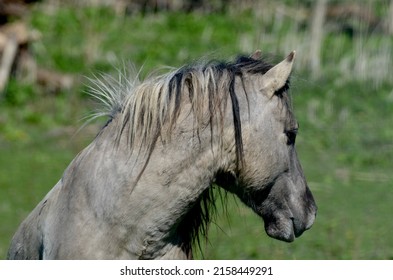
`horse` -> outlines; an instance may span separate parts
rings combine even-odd
[[[193,246],[201,236],[206,238],[217,189],[236,196],[262,218],[267,236],[291,243],[314,223],[317,207],[307,183],[295,149],[295,143],[298,127],[293,111],[289,89],[289,82],[295,55],[295,50],[278,64],[272,65],[257,52],[250,56],[240,56],[229,62],[221,61],[197,62],[148,77],[142,81],[122,77],[99,79],[92,94],[102,101],[107,108],[100,113],[109,115],[109,119],[90,144],[73,159],[58,182],[20,225],[11,242],[7,259],[193,259]]]

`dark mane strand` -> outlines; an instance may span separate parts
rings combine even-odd
[[[174,101],[175,102],[173,115],[174,113],[174,119],[177,119],[178,116],[180,111],[181,93],[182,86],[184,75],[186,71],[186,69],[182,68],[175,74],[169,82],[169,97],[168,95],[169,100],[173,99],[172,95],[175,94]],[[174,123],[170,123],[169,125],[169,129],[172,130]]]
[[[262,59],[257,60],[252,58],[248,56],[239,56],[236,60],[236,65],[240,68],[249,73],[254,74],[264,74],[273,67],[273,65]]]
[[[244,163],[243,154],[243,147],[242,132],[240,114],[240,110],[238,101],[237,96],[235,90],[235,80],[236,76],[241,76],[241,72],[236,69],[234,69],[235,71],[231,73],[231,75],[229,87],[229,92],[231,100],[232,106],[233,121],[235,134],[236,159],[237,172],[239,172],[240,168],[242,167]]]

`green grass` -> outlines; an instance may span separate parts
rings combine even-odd
[[[324,66],[321,80],[311,81],[303,65],[308,51],[303,42],[307,35],[304,30],[296,31],[288,18],[278,29],[272,19],[257,18],[251,11],[216,15],[165,13],[151,15],[123,17],[108,9],[62,7],[58,9],[42,9],[39,5],[33,12],[30,20],[32,25],[43,34],[42,40],[35,43],[32,50],[41,66],[73,74],[81,79],[82,84],[69,91],[50,96],[39,87],[23,82],[12,80],[0,105],[0,258],[5,257],[10,240],[18,225],[60,178],[67,165],[79,151],[93,139],[98,127],[89,127],[74,135],[82,124],[80,120],[91,107],[85,96],[84,76],[91,76],[100,71],[115,73],[114,67],[122,67],[124,61],[132,61],[138,69],[143,65],[143,75],[162,65],[179,66],[199,58],[230,58],[241,52],[251,52],[256,49],[282,57],[294,48],[299,52],[292,80],[293,103],[300,126],[297,148],[308,182],[318,204],[319,212],[314,226],[296,241],[289,244],[274,240],[266,236],[261,219],[229,195],[227,213],[220,213],[215,223],[211,225],[209,241],[202,245],[205,254],[196,256],[211,259],[393,259],[393,223],[390,216],[393,211],[392,173],[393,143],[393,103],[392,82],[387,79],[375,81],[372,75],[364,75],[365,80],[342,73],[356,61],[355,51],[361,39],[349,40],[341,34],[328,36],[323,54]],[[393,47],[381,34],[370,34],[363,46],[363,54],[373,54],[380,45]]]
[[[45,140],[45,144],[38,143],[33,146],[25,146],[11,145],[6,147],[2,146],[1,152],[0,163],[2,170],[0,174],[0,195],[1,199],[0,208],[0,219],[2,222],[0,226],[0,233],[1,239],[0,252],[2,257],[5,257],[6,250],[11,237],[20,223],[32,209],[32,207],[38,203],[61,176],[62,173],[66,166],[66,162],[72,158],[72,153],[67,149],[50,145]]]

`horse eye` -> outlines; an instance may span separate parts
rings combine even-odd
[[[285,133],[287,137],[287,145],[294,145],[295,143],[297,133],[297,129],[295,129],[291,130],[285,131]]]

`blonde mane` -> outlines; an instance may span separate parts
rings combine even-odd
[[[218,131],[222,132],[226,107],[229,98],[231,102],[238,163],[242,163],[242,147],[241,126],[238,103],[238,98],[235,86],[236,77],[242,79],[245,73],[259,73],[264,74],[273,66],[262,60],[257,60],[243,55],[233,62],[223,62],[215,61],[185,66],[178,69],[173,69],[168,73],[148,78],[141,83],[137,74],[134,79],[127,79],[124,74],[119,74],[118,78],[103,76],[95,82],[91,94],[102,103],[104,108],[94,115],[98,116],[108,115],[112,119],[121,113],[121,125],[117,138],[118,140],[125,130],[129,132],[128,138],[131,149],[135,149],[135,140],[138,139],[138,143],[143,143],[143,148],[148,154],[153,150],[157,139],[170,140],[173,128],[176,124],[182,105],[185,101],[190,104],[194,120],[193,127],[198,135],[201,129],[210,126],[211,133],[213,133],[213,126],[218,125]]]

